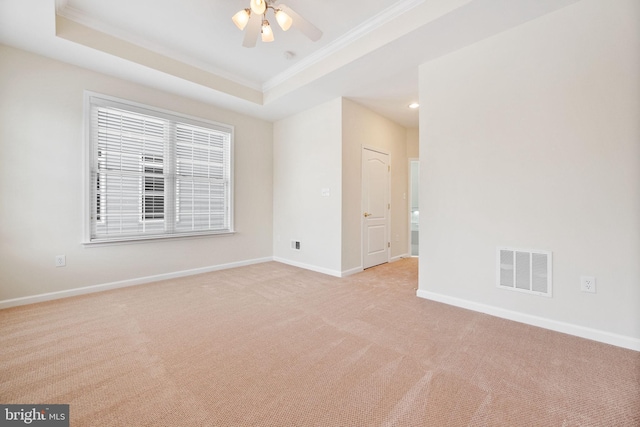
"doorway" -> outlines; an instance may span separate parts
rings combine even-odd
[[[415,159],[410,159],[409,162],[410,175],[409,173],[410,180],[409,215],[410,236],[409,240],[410,244],[410,252],[411,256],[419,256],[419,160]]]

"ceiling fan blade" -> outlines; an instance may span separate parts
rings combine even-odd
[[[298,29],[310,39],[313,41],[319,40],[323,34],[321,30],[298,14],[286,5],[279,4],[276,8],[280,9],[291,17],[293,21],[292,25]]]
[[[250,17],[245,29],[245,36],[242,44],[244,47],[251,48],[255,47],[261,27],[261,15],[251,13]]]

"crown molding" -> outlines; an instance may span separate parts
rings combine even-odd
[[[55,0],[57,15],[95,30],[129,42],[148,50],[161,54],[173,59],[198,68],[254,90],[265,92],[283,83],[297,74],[331,56],[356,41],[373,32],[408,11],[425,2],[427,0],[402,0],[387,8],[354,28],[347,33],[318,50],[262,84],[258,82],[240,78],[235,74],[199,61],[181,55],[122,30],[103,23],[89,16],[85,13],[68,5],[68,0]]]
[[[240,78],[234,74],[201,61],[196,61],[192,58],[184,55],[180,55],[175,52],[133,35],[130,33],[103,23],[89,16],[85,13],[77,9],[67,5],[68,0],[56,0],[56,14],[62,17],[75,22],[96,31],[104,33],[136,45],[142,48],[165,56],[172,59],[202,70],[254,90],[262,91],[262,85],[258,82]]]
[[[401,0],[357,26],[342,36],[331,42],[317,51],[301,60],[283,72],[275,76],[263,84],[262,91],[266,92],[283,83],[297,74],[336,53],[350,44],[373,32],[388,23],[410,10],[425,2],[427,0]]]
[[[67,6],[69,0],[55,0],[55,9],[57,13],[65,9]]]

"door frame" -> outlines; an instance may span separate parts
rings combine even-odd
[[[366,253],[364,244],[365,242],[365,222],[363,214],[365,212],[365,208],[363,204],[363,197],[364,193],[363,189],[364,183],[364,169],[362,168],[364,157],[364,150],[367,150],[379,153],[387,156],[389,169],[387,175],[387,199],[390,207],[391,199],[391,171],[392,159],[390,153],[382,149],[364,144],[362,144],[360,152],[361,153],[360,162],[360,180],[360,200],[361,208],[359,213],[360,217],[361,242],[360,246],[361,252],[361,261],[362,269],[365,269],[365,253]],[[389,207],[386,222],[386,237],[388,244],[386,250],[386,263],[390,262],[391,246],[390,248],[391,236],[391,210]]]
[[[411,228],[412,220],[412,204],[413,200],[412,191],[412,169],[411,171],[412,162],[417,162],[420,166],[420,161],[419,157],[410,157],[407,164],[408,178],[408,184],[407,188],[408,190],[407,205],[408,243],[408,253],[411,258],[412,256],[412,232]],[[419,201],[419,195],[418,197],[418,203]]]

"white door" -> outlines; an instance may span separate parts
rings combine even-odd
[[[371,149],[363,148],[362,153],[362,198],[363,240],[363,269],[387,262],[389,258],[389,180],[390,171],[388,155]]]

